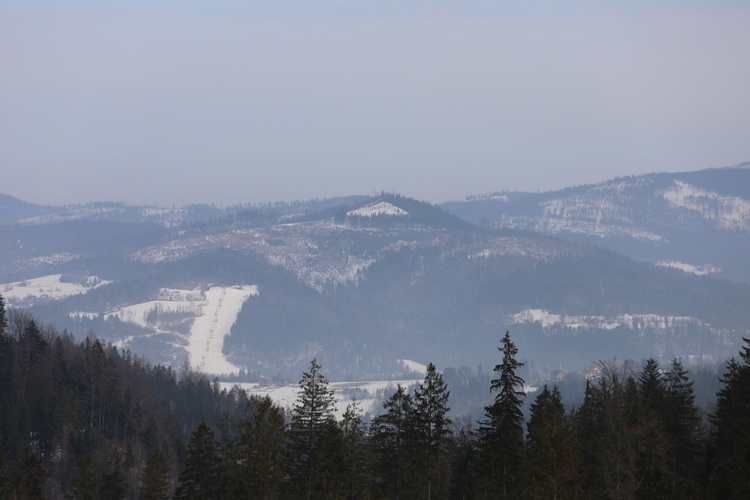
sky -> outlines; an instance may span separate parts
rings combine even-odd
[[[529,0],[504,2],[276,0],[130,0],[88,1],[0,0],[0,192],[31,202],[56,205],[108,201],[157,205],[262,203],[391,191],[434,203],[499,191],[544,191],[642,173],[686,171],[737,164],[750,158],[750,2]]]

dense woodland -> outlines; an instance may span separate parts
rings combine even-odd
[[[288,498],[479,498],[750,498],[750,340],[725,367],[716,401],[705,420],[695,405],[691,376],[677,359],[664,367],[651,358],[641,366],[601,362],[599,376],[587,381],[582,404],[567,410],[556,385],[525,396],[518,350],[507,332],[501,340],[488,392],[492,397],[478,423],[468,418],[449,418],[450,390],[439,371],[430,363],[424,380],[412,391],[400,386],[383,403],[383,412],[366,422],[356,401],[350,404],[339,422],[333,416],[333,396],[321,366],[314,359],[302,376],[297,402],[288,413],[267,398],[248,396],[239,389],[227,391],[186,367],[178,373],[103,344],[91,333],[80,342],[67,332],[37,323],[27,312],[4,309],[0,295],[0,498],[177,498],[181,499]],[[525,398],[532,399],[526,419],[522,410]]]

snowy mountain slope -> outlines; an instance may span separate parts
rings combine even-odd
[[[0,282],[12,283],[55,274],[68,283],[93,275],[108,283],[56,300],[40,296],[28,303],[36,316],[82,337],[90,331],[151,360],[179,367],[185,361],[214,373],[242,370],[238,382],[299,375],[316,356],[334,380],[382,380],[409,376],[404,359],[447,366],[494,366],[498,336],[510,328],[525,357],[541,365],[577,369],[599,358],[681,355],[693,359],[717,359],[735,353],[740,337],[750,335],[750,286],[698,276],[707,266],[688,267],[690,260],[663,259],[667,267],[636,262],[617,253],[546,234],[509,228],[479,228],[431,204],[386,194],[345,204],[321,204],[322,210],[276,214],[252,212],[229,214],[207,222],[170,224],[98,220],[6,224],[0,248]],[[662,192],[651,205],[678,211],[685,224],[708,226],[714,222],[695,213],[693,198],[705,191],[729,196],[709,202],[741,215],[740,192],[717,192],[719,184],[686,177],[684,183],[701,188],[679,198],[687,206],[673,207],[664,195],[675,187],[674,179],[659,176],[567,190],[538,199],[515,193],[490,200],[512,208],[505,215],[521,222],[532,204],[544,223],[577,219],[600,229],[637,227],[662,239],[619,236],[619,241],[635,241],[645,245],[673,245],[681,233],[660,230],[681,221],[674,213],[666,222],[648,220],[653,208],[632,203],[642,190]],[[735,239],[741,230],[714,230]],[[539,310],[548,321],[535,320]]]
[[[720,276],[750,282],[750,262],[745,256],[750,240],[750,162],[738,166],[674,174],[650,174],[617,179],[599,184],[575,187],[549,193],[508,193],[468,198],[464,201],[441,204],[443,208],[472,222],[498,228],[516,228],[585,241],[613,249],[640,260],[677,262],[686,268],[708,268],[716,270]]]

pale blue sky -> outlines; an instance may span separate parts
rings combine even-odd
[[[619,2],[459,2],[207,1],[3,1],[0,11],[0,191],[32,202],[57,204],[109,200],[167,205],[200,202],[232,204],[371,193],[386,190],[435,202],[499,190],[546,190],[644,172],[691,170],[750,161],[750,3],[741,2]]]

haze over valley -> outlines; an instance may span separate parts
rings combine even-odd
[[[294,378],[314,356],[324,363],[333,381],[414,379],[410,360],[420,365],[491,367],[495,356],[489,348],[506,329],[512,331],[524,359],[531,360],[540,375],[558,370],[579,373],[601,359],[681,358],[688,364],[717,363],[735,353],[750,324],[750,266],[745,255],[750,243],[750,167],[743,165],[678,174],[645,174],[547,193],[495,193],[434,205],[396,194],[229,206],[189,205],[181,207],[137,206],[106,202],[69,206],[34,205],[4,194],[0,200],[4,238],[0,256],[0,291],[10,307],[18,307],[79,337],[91,332],[119,348],[178,369],[185,363],[218,379],[252,382]]]

